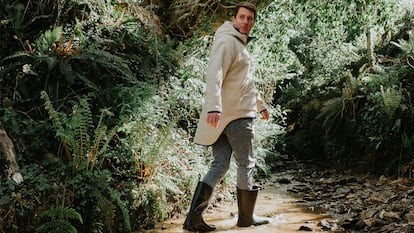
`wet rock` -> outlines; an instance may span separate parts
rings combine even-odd
[[[356,224],[357,224],[359,220],[355,218],[348,218],[344,220],[341,224],[341,226],[345,229],[354,229],[356,228]]]
[[[321,220],[318,224],[319,227],[320,225],[321,230],[324,231],[338,231],[338,227],[336,223],[334,222],[330,222],[324,219],[325,220]]]
[[[411,189],[407,191],[407,195],[411,196],[414,195],[414,188]]]
[[[281,178],[277,180],[278,183],[283,184],[291,184],[292,183],[290,179],[286,178]]]
[[[408,224],[410,224],[414,225],[414,210],[412,210],[406,214],[405,215],[406,218],[408,222]]]
[[[313,231],[313,229],[307,226],[300,226],[299,231]]]
[[[390,221],[396,221],[401,219],[400,216],[400,214],[395,212],[389,211],[391,212],[385,212],[384,215],[383,214],[385,220]]]
[[[361,212],[361,219],[369,219],[373,218],[378,214],[380,210],[378,209],[371,209]]]

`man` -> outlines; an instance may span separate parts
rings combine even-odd
[[[206,79],[206,95],[204,104],[195,137],[195,143],[208,146],[212,145],[214,160],[208,172],[196,188],[190,209],[183,227],[185,230],[202,232],[215,230],[215,226],[206,224],[201,215],[207,207],[214,188],[224,176],[229,168],[231,156],[234,151],[237,167],[237,181],[238,219],[237,226],[245,227],[270,223],[267,219],[255,216],[253,212],[259,188],[252,184],[255,161],[253,157],[253,139],[254,135],[252,124],[257,112],[260,112],[262,119],[269,120],[269,113],[257,92],[251,72],[251,62],[246,43],[250,40],[249,34],[254,24],[257,11],[253,4],[246,2],[237,4],[232,17],[232,22],[227,21],[215,32],[215,39],[210,53]]]

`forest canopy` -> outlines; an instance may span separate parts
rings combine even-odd
[[[185,1],[41,0],[37,1],[23,0],[10,1],[2,0],[0,4],[0,127],[11,140],[24,182],[19,184],[9,177],[5,151],[0,151],[2,172],[0,176],[0,232],[48,232],[64,228],[71,232],[130,232],[154,227],[157,222],[185,213],[192,190],[200,174],[204,174],[211,159],[209,149],[194,145],[193,138],[203,99],[205,71],[215,29],[225,20],[230,20],[234,1]],[[327,166],[398,177],[411,176],[414,150],[414,111],[411,97],[414,93],[414,7],[411,0],[317,0],[313,1],[295,0],[268,1],[256,0],[259,12],[252,34],[255,38],[249,46],[254,65],[254,74],[258,88],[269,106],[271,122],[257,122],[255,144],[258,174],[265,177],[274,172],[272,164],[293,155],[325,161]],[[233,167],[219,189],[227,200],[232,200],[235,172]]]

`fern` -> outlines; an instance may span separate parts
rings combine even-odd
[[[126,231],[130,232],[132,230],[131,227],[129,211],[125,204],[121,199],[119,193],[115,190],[111,188],[108,188],[109,194],[112,199],[115,200],[122,214],[124,227]]]
[[[321,110],[316,119],[318,119],[322,120],[322,127],[328,132],[335,134],[338,132],[340,124],[338,123],[343,120],[341,116],[342,116],[343,100],[342,98],[337,98],[329,100],[325,103],[321,109]]]
[[[106,126],[103,125],[103,117],[111,114],[108,110],[102,111],[98,125],[94,131],[93,119],[93,115],[88,102],[87,99],[80,99],[79,102],[72,102],[73,106],[71,115],[61,114],[55,110],[50,99],[45,91],[41,91],[41,97],[45,102],[45,108],[48,112],[56,131],[56,136],[60,138],[65,150],[66,156],[72,159],[76,168],[80,167],[82,161],[86,158],[86,170],[93,170],[96,163],[102,164],[108,145],[116,131],[116,127],[108,131]]]
[[[79,163],[82,161],[84,156],[86,155],[89,148],[90,141],[89,134],[90,129],[93,127],[92,114],[88,104],[85,99],[80,99],[78,103],[74,103],[71,118],[69,130],[72,130],[76,132],[76,139],[77,143],[73,149],[73,151],[77,158]]]
[[[77,220],[81,223],[83,223],[82,217],[81,216],[77,211],[72,208],[71,208],[59,206],[58,207],[52,208],[42,213],[42,216],[45,217],[53,218],[64,219],[68,218]]]
[[[161,220],[165,217],[166,213],[166,201],[163,194],[163,190],[157,185],[153,183],[148,183],[150,184],[141,185],[138,190],[133,191],[135,201],[134,206],[139,208],[144,211],[145,219],[145,223],[153,227],[155,223]]]
[[[39,55],[34,56],[36,62],[40,64],[40,63],[45,62],[47,64],[49,72],[56,68],[56,67],[59,63],[59,60],[55,57],[41,54]]]
[[[62,26],[58,26],[51,30],[48,30],[35,41],[35,45],[38,51],[43,53],[48,51],[52,46],[52,44],[58,41],[61,37],[63,28]]]
[[[101,113],[99,122],[94,132],[94,139],[92,143],[90,145],[87,155],[87,169],[93,170],[95,164],[99,164],[101,166],[104,160],[104,156],[105,154],[110,141],[111,141],[113,134],[114,136],[117,130],[117,127],[115,127],[111,130],[108,131],[107,127],[103,125],[103,120],[104,116],[111,115],[113,114],[107,109],[103,109]]]
[[[100,219],[104,220],[102,224],[110,229],[112,228],[114,224],[115,214],[115,207],[113,203],[102,195],[96,190],[97,192],[97,196],[96,194],[94,195],[97,199],[95,214],[98,214],[98,219],[95,221],[99,222],[99,218]]]
[[[36,228],[36,232],[56,233],[76,233],[78,232],[76,228],[71,224],[68,222],[64,220],[58,219],[54,220],[52,220],[41,225],[40,227]]]
[[[67,61],[69,60],[63,60],[63,61],[59,63],[59,67],[58,67],[60,72],[68,83],[71,85],[75,84],[74,83],[75,77],[76,79],[75,73],[73,70],[72,65]]]
[[[66,219],[72,219],[77,220],[81,223],[83,223],[82,217],[78,212],[71,208],[59,206],[59,207],[52,208],[43,212],[42,216],[50,219],[49,221],[36,228],[36,232],[43,232],[54,233],[52,232],[61,233],[78,233],[77,229],[70,223]]]
[[[49,116],[49,119],[51,119],[56,131],[56,136],[63,138],[65,137],[65,130],[63,127],[63,125],[61,117],[57,111],[56,112],[49,97],[45,91],[41,91],[41,99],[43,99],[45,103],[45,108],[48,112]]]
[[[399,39],[398,42],[391,41],[393,42],[390,43],[396,46],[402,50],[404,56],[405,55],[409,55],[414,56],[414,37],[413,33],[409,33],[409,39],[407,40]]]
[[[341,97],[331,98],[324,102],[319,114],[317,115],[316,119],[322,120],[322,126],[325,130],[325,131],[334,135],[338,133],[343,133],[346,127],[345,123],[353,119],[356,119],[357,104],[359,100],[358,95],[359,88],[359,84],[356,78],[352,74],[348,74],[345,85],[342,89]]]
[[[81,61],[85,62],[91,66],[95,66],[93,70],[96,72],[102,70],[102,74],[110,75],[113,77],[118,77],[123,79],[127,81],[134,81],[134,73],[130,69],[128,65],[129,64],[128,60],[116,55],[106,51],[99,50],[92,47],[88,49],[81,54],[72,57],[71,60],[80,62]]]
[[[20,59],[30,57],[28,58],[32,58],[32,55],[29,53],[24,51],[21,51],[17,52],[13,54],[2,59],[1,62],[2,63],[9,60]]]
[[[390,119],[393,119],[394,112],[400,107],[400,105],[402,98],[400,91],[396,90],[393,88],[387,88],[385,91],[384,88],[381,84],[381,93],[383,101],[383,106],[385,111]]]

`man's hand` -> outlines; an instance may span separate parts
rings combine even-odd
[[[221,113],[217,112],[212,112],[207,114],[207,123],[211,125],[212,127],[217,128],[218,128],[219,121],[220,119]]]
[[[265,120],[269,120],[270,116],[270,115],[267,109],[264,110],[263,109],[260,113],[261,115],[261,119]]]

